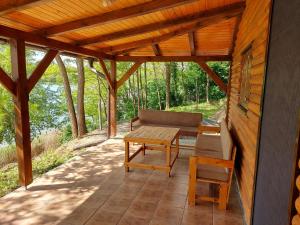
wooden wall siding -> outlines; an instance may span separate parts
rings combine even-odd
[[[265,70],[265,61],[268,38],[269,22],[269,16],[271,0],[246,0],[246,7],[241,20],[233,53],[233,59],[231,71],[231,84],[229,110],[229,125],[235,134],[239,145],[237,169],[237,174],[242,202],[245,212],[245,217],[248,224],[250,224],[252,206],[253,204],[254,181],[256,164],[257,138],[260,122],[260,108]],[[253,58],[251,71],[250,88],[250,101],[247,113],[245,113],[238,107],[240,82],[241,62],[241,54],[252,42],[252,50]]]

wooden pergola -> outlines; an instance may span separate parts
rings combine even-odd
[[[226,94],[228,87],[207,64],[208,61],[231,61],[238,25],[245,6],[244,1],[236,0],[221,1],[199,0],[142,0],[134,1],[124,0],[104,1],[94,0],[87,1],[79,0],[2,0],[0,4],[0,35],[1,39],[10,43],[11,49],[12,75],[8,75],[4,70],[0,68],[0,83],[13,95],[16,115],[16,141],[20,180],[21,184],[26,186],[32,182],[32,174],[30,124],[28,104],[30,93],[49,65],[58,53],[78,56],[95,60],[100,63],[109,85],[109,119],[108,134],[113,137],[116,133],[116,101],[117,91],[124,83],[138,68],[143,62],[188,61],[196,62]],[[25,49],[26,45],[48,51],[31,75],[26,73],[26,66]],[[134,63],[130,69],[117,81],[117,61],[130,61]],[[109,60],[111,64],[109,72],[103,60]]]

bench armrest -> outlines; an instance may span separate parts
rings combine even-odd
[[[202,156],[190,156],[190,164],[195,164],[210,165],[215,166],[232,169],[233,167],[234,169],[234,161],[232,160],[227,160],[215,158]]]
[[[213,133],[220,133],[220,126],[213,126],[203,125],[199,125],[198,128],[198,133],[208,132]]]
[[[133,128],[133,123],[138,120],[139,120],[139,117],[134,117],[136,118],[131,119],[130,124],[130,129],[132,132]]]

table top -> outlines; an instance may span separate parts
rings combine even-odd
[[[150,126],[142,126],[137,129],[133,131],[132,131],[124,137],[124,141],[131,142],[142,143],[149,144],[153,144],[170,145],[176,136],[179,132],[179,128],[162,127]]]

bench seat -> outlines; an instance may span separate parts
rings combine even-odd
[[[198,127],[202,121],[202,113],[176,112],[167,111],[149,110],[140,110],[137,117],[131,120],[131,130],[136,129],[141,126],[152,126],[169,127],[180,128],[180,136],[197,136],[198,131]]]

